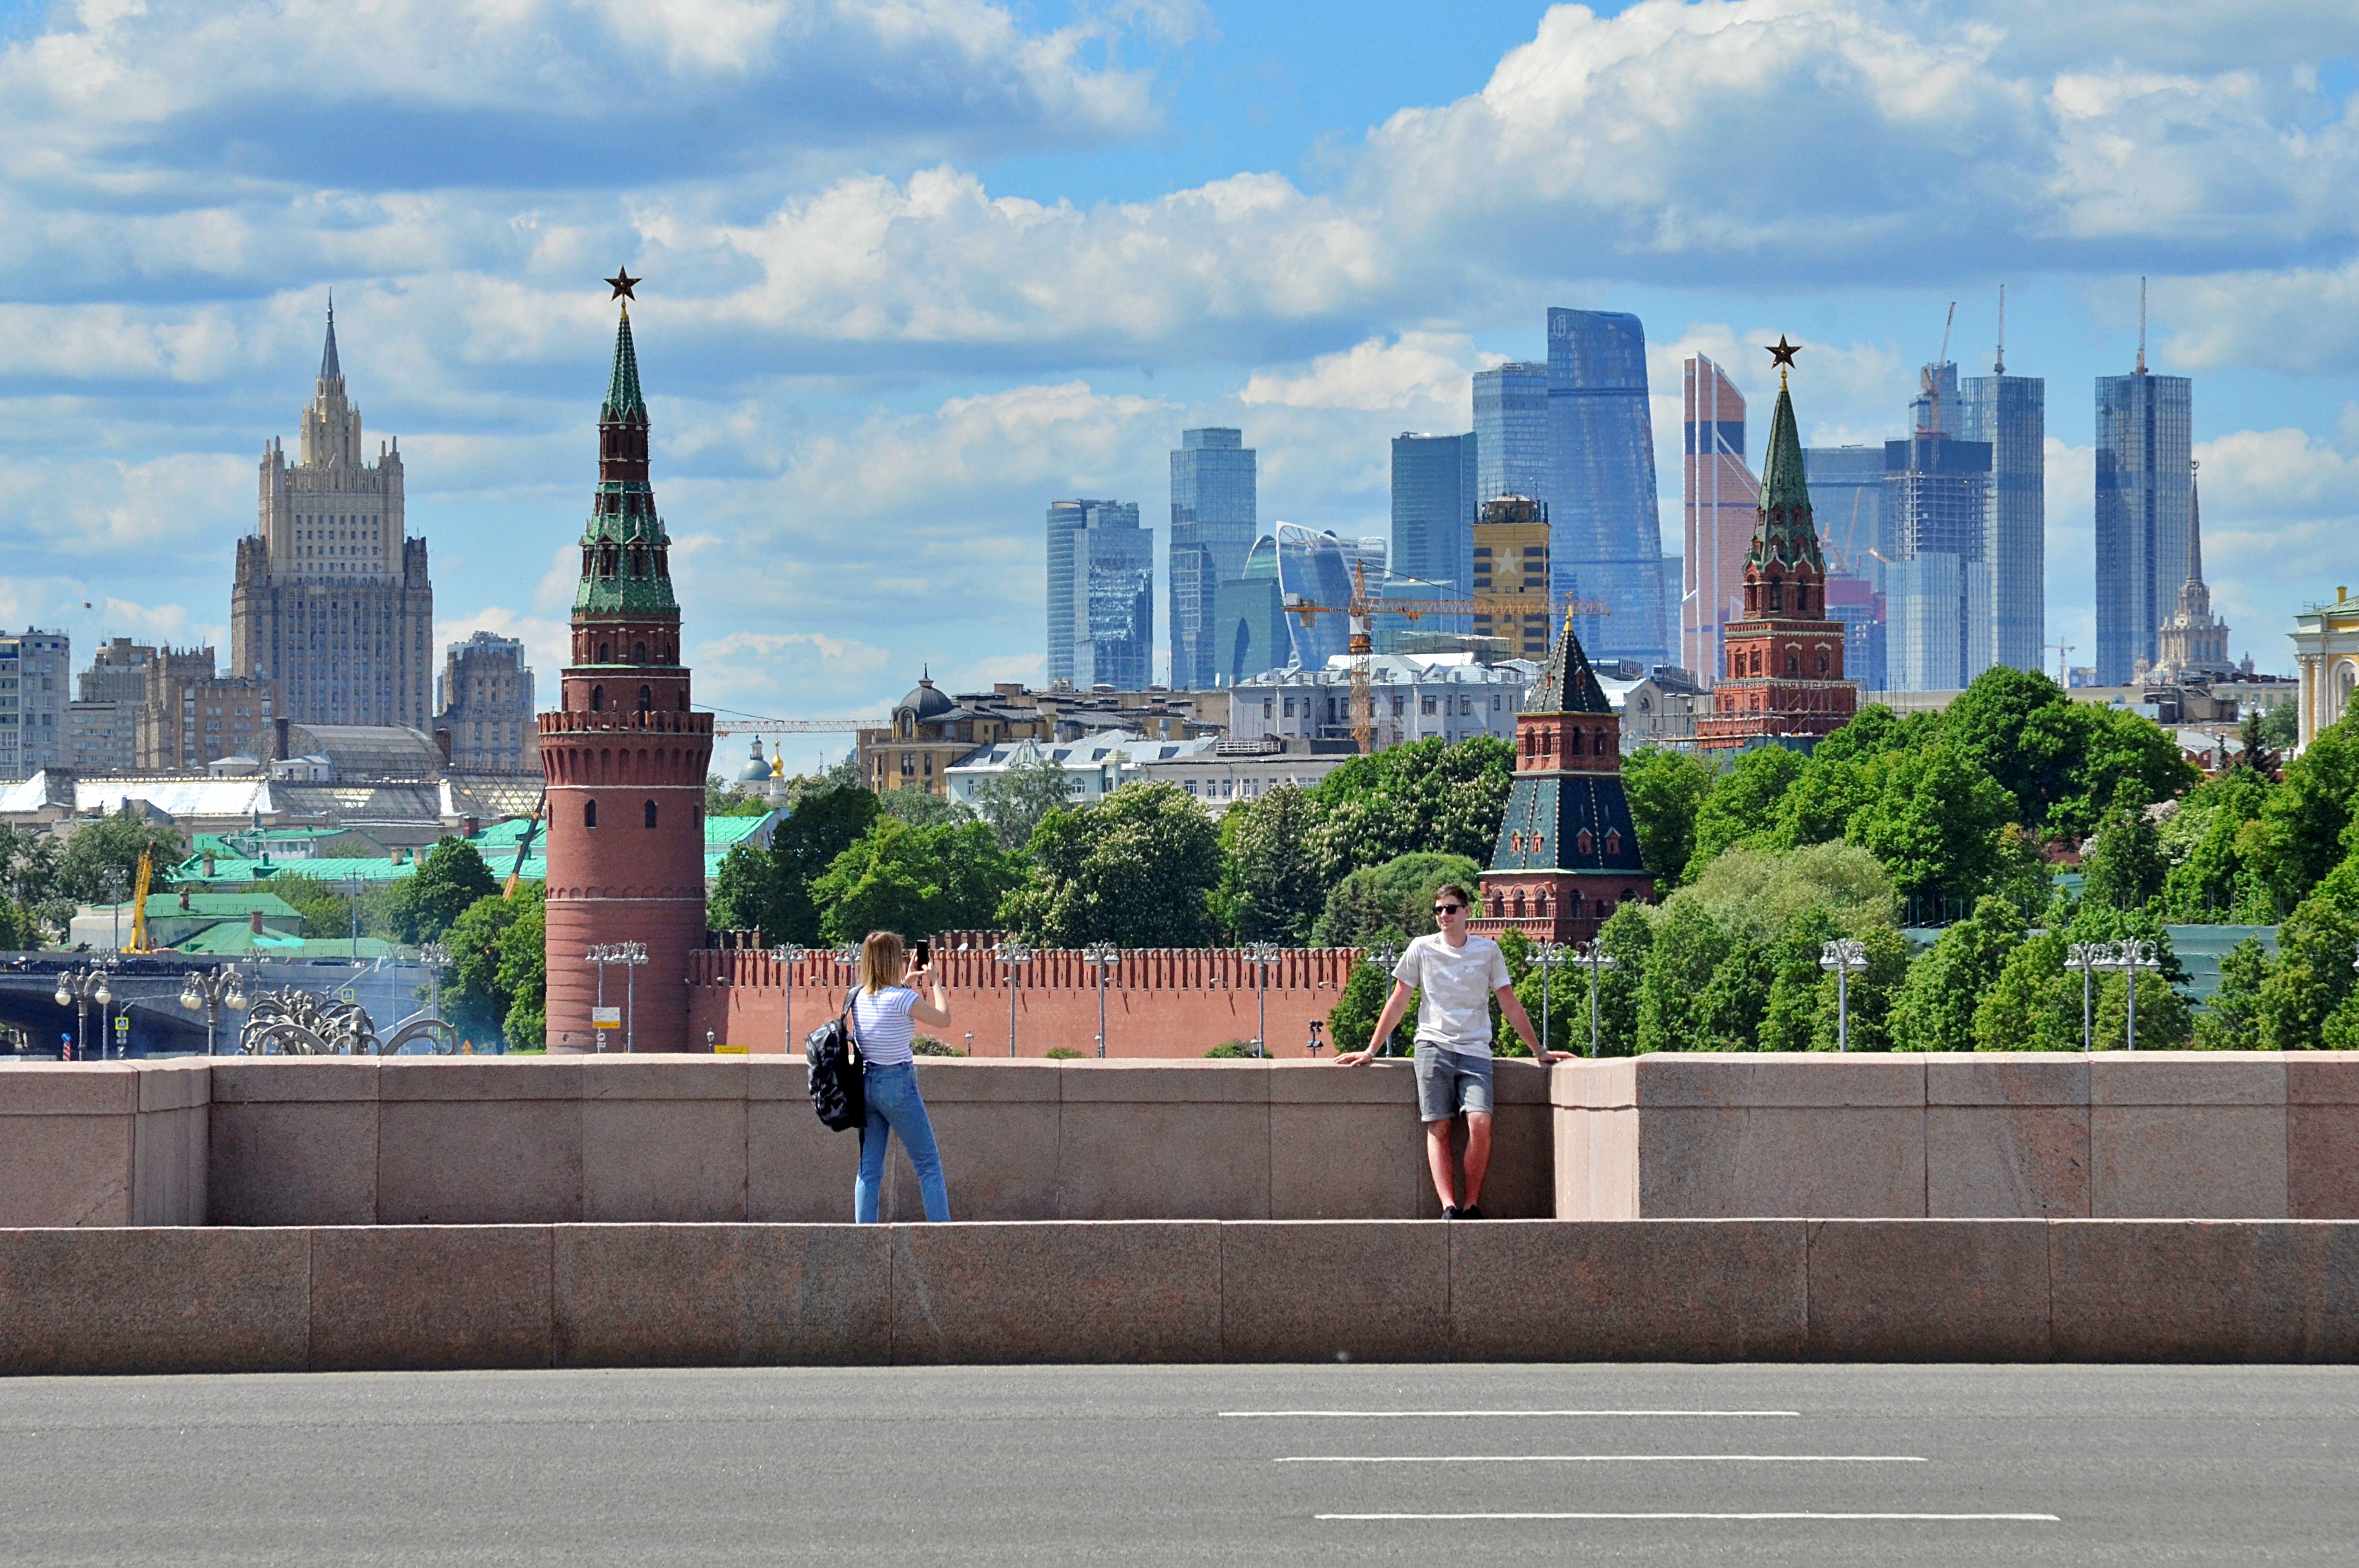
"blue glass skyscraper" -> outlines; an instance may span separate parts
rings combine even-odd
[[[1549,503],[1554,598],[1602,601],[1612,613],[1581,617],[1576,623],[1581,642],[1593,658],[1634,659],[1648,665],[1669,661],[1669,641],[1663,617],[1662,546],[1643,325],[1633,314],[1551,308],[1548,313],[1549,472],[1539,497]]]
[[[1966,377],[1959,384],[1955,431],[1964,440],[1990,444],[1993,457],[1984,551],[1991,568],[1990,662],[2027,671],[2041,668],[2044,642],[2044,379],[2006,374],[2002,360],[1990,376]]]
[[[1477,373],[1473,379],[1473,403],[1477,466],[1477,504],[1510,493],[1541,500],[1549,481],[1548,365],[1535,362],[1509,362]]]
[[[1211,688],[1221,662],[1212,635],[1220,584],[1240,579],[1258,527],[1256,452],[1242,446],[1242,431],[1233,427],[1206,427],[1182,431],[1182,448],[1170,453],[1170,525],[1169,575],[1170,611],[1171,687],[1180,689]]]
[[[1072,533],[1074,611],[1078,621],[1071,647],[1071,679],[1077,687],[1108,685],[1122,690],[1144,690],[1151,682],[1154,531],[1140,528],[1137,504],[1101,501],[1085,507],[1085,525]]]
[[[1462,597],[1467,593],[1472,573],[1472,526],[1478,507],[1479,470],[1477,438],[1473,434],[1442,437],[1405,433],[1393,439],[1391,458],[1391,568],[1396,580],[1385,586],[1383,595],[1389,599]],[[1470,624],[1466,616],[1420,618],[1417,629],[1430,633],[1464,633]],[[1379,644],[1397,640],[1400,619],[1388,616],[1375,629]]]
[[[2149,374],[2142,355],[2131,375],[2096,379],[2095,511],[2097,678],[2101,685],[2119,686],[2133,680],[2139,661],[2151,665],[2158,661],[2158,633],[2187,576],[2191,513],[2191,382],[2187,378]]]

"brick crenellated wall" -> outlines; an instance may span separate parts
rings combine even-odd
[[[1259,1029],[1257,967],[1239,949],[1125,949],[1105,973],[1104,1011],[1109,1057],[1196,1058],[1224,1041],[1254,1039]],[[756,1054],[785,1052],[787,982],[782,967],[760,950],[706,948],[692,954],[689,977],[691,1049],[701,1050],[708,1030],[717,1044],[742,1045]],[[1036,1058],[1056,1045],[1095,1054],[1099,1015],[1098,977],[1078,950],[1041,950],[1017,969],[1014,989],[1016,1054]],[[1360,954],[1351,949],[1288,949],[1268,967],[1266,992],[1268,1052],[1272,1056],[1303,1058],[1312,1020],[1326,1020]],[[938,947],[935,968],[948,993],[953,1024],[948,1031],[926,1030],[978,1056],[1008,1055],[1009,1000],[1007,968],[987,951]],[[839,1010],[853,983],[853,968],[821,955],[791,965],[792,1023],[797,1039]]]

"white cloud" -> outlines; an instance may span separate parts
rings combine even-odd
[[[1405,410],[1426,403],[1454,404],[1466,400],[1470,376],[1477,370],[1502,361],[1504,356],[1475,353],[1464,334],[1408,332],[1388,343],[1381,339],[1370,339],[1343,352],[1317,357],[1307,373],[1291,375],[1256,370],[1238,397],[1246,406],[1277,405],[1291,407],[1363,410]]]

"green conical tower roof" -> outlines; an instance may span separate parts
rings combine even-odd
[[[1610,714],[1614,711],[1573,630],[1571,611],[1569,605],[1560,633],[1544,665],[1539,678],[1529,689],[1519,711],[1533,714],[1562,713]]]
[[[656,504],[648,474],[649,419],[640,384],[626,307],[619,322],[608,392],[600,414],[600,477],[592,510],[582,537],[583,568],[574,605],[574,615],[677,618],[678,607],[669,573],[668,535]]]
[[[601,413],[602,424],[635,419],[644,424],[648,415],[640,386],[634,343],[626,306],[621,315],[609,387]]]
[[[1823,572],[1824,565],[1809,497],[1802,449],[1785,376],[1781,371],[1780,389],[1775,407],[1762,472],[1758,520],[1747,563],[1764,568],[1775,559],[1791,567],[1806,562]]]

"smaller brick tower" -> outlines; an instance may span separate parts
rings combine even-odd
[[[1697,742],[1703,749],[1731,749],[1772,737],[1815,741],[1845,726],[1857,711],[1858,687],[1843,676],[1843,625],[1826,618],[1825,569],[1806,484],[1802,452],[1785,375],[1796,348],[1782,341],[1769,351],[1780,367],[1780,386],[1763,468],[1756,527],[1743,572],[1744,615],[1723,627],[1725,665],[1714,685],[1712,712],[1697,719]]]
[[[690,673],[679,659],[679,613],[668,570],[668,538],[648,479],[649,427],[625,305],[600,424],[599,485],[582,541],[582,573],[571,620],[571,664],[561,672],[561,708],[537,719],[548,793],[547,1028],[551,1047],[590,1048],[597,975],[583,960],[590,946],[635,941],[647,946],[648,961],[631,984],[636,1050],[674,1052],[702,1047],[689,1039],[687,982],[690,953],[703,942],[705,914],[701,810],[712,741],[712,717],[690,711]],[[623,1002],[623,987],[609,984],[607,1004]],[[634,278],[608,280],[625,299]]]
[[[1605,696],[1572,629],[1571,609],[1539,679],[1528,691],[1516,721],[1516,768],[1490,869],[1480,877],[1479,910],[1469,929],[1495,938],[1512,927],[1536,940],[1586,941],[1622,902],[1651,897],[1654,882],[1644,863],[1624,787],[1619,750],[1619,719]]]

